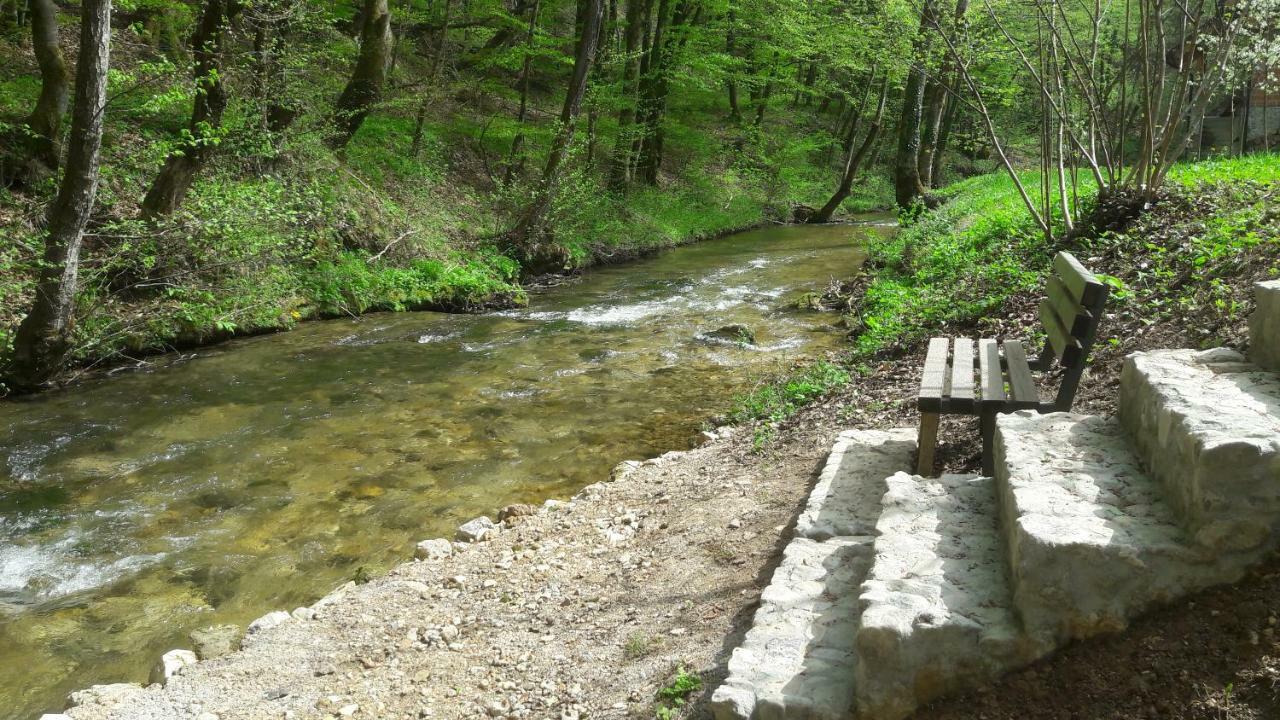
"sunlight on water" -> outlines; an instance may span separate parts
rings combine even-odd
[[[861,259],[858,241],[886,227],[773,228],[671,251],[649,261],[600,270],[535,298],[528,309],[474,316],[416,313],[307,324],[290,333],[235,341],[149,372],[125,373],[62,393],[0,405],[0,719],[26,719],[63,706],[66,692],[96,682],[143,681],[160,652],[186,645],[189,630],[222,622],[244,623],[268,611],[308,604],[364,567],[375,572],[407,558],[418,539],[451,535],[456,524],[509,503],[563,497],[605,476],[614,463],[691,445],[703,420],[719,411],[754,376],[841,343],[834,315],[793,310],[801,293],[822,289],[831,276],[850,277]],[[705,334],[734,323],[755,331],[756,345],[714,340]]]

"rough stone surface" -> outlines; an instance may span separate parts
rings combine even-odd
[[[182,649],[174,649],[163,654],[152,670],[150,676],[150,683],[165,684],[170,678],[179,673],[185,668],[195,664],[199,661],[196,654],[190,650]]]
[[[916,431],[910,427],[890,430],[855,430],[841,433],[797,523],[796,532],[798,536],[818,540],[839,536],[860,536],[873,534],[885,485],[884,478],[910,466],[916,446]]]
[[[453,554],[453,547],[449,540],[442,538],[419,541],[415,547],[415,558],[423,560],[441,560],[450,556]]]
[[[246,634],[251,635],[265,631],[278,626],[288,621],[291,617],[288,612],[282,610],[278,610],[266,614],[251,622],[246,629]]]
[[[858,624],[858,589],[871,561],[871,538],[835,538],[820,542],[800,537],[790,542],[754,617],[752,628],[728,661],[729,677],[714,693],[710,705],[716,718],[804,718],[838,720],[848,717],[853,699],[854,639]]]
[[[1120,417],[1151,473],[1165,487],[1165,496],[1184,527],[1206,546],[1240,550],[1268,545],[1275,540],[1274,521],[1280,514],[1280,376],[1260,370],[1233,350],[1217,349],[1208,351],[1170,350],[1135,354],[1127,358],[1121,377]]]
[[[1026,411],[998,418],[995,458],[1003,524],[1016,603],[1025,628],[1036,644],[1047,650],[1069,640],[1124,629],[1129,619],[1154,602],[1165,601],[1212,584],[1234,581],[1243,573],[1243,557],[1235,554],[1220,555],[1190,541],[1164,499],[1161,487],[1144,473],[1117,420],[1066,413],[1041,415]]]
[[[1263,368],[1280,372],[1280,280],[1267,281],[1255,284],[1255,295],[1256,307],[1250,318],[1250,359]]]
[[[116,683],[95,685],[85,689],[73,692],[69,695],[68,699],[71,706],[90,705],[107,708],[129,701],[137,695],[144,692],[143,688],[135,683]]]
[[[459,540],[469,542],[479,542],[489,537],[495,530],[495,524],[490,518],[483,516],[467,522],[457,528],[457,536]]]
[[[874,543],[874,559],[860,596],[863,609],[856,641],[858,659],[854,669],[857,705],[863,717],[890,720],[906,717],[922,704],[948,692],[985,682],[1033,657],[1016,624],[997,525],[994,480],[964,475],[924,478],[900,472],[889,478]]]
[[[886,431],[846,431],[838,437],[798,523],[796,532],[761,599],[752,627],[728,662],[729,677],[712,695],[711,706],[716,718],[846,718],[853,708],[854,645],[860,609],[858,596],[872,556],[872,534],[888,475],[909,466],[915,446],[914,429],[902,428]]]
[[[207,627],[192,631],[188,636],[191,641],[193,649],[198,658],[202,660],[207,660],[229,654],[237,650],[243,632],[239,626],[228,624]]]

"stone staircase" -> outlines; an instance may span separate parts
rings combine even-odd
[[[1122,629],[1148,607],[1215,584],[1231,583],[1278,545],[1280,524],[1280,281],[1258,284],[1249,360],[1232,350],[1167,350],[1131,355],[1122,371],[1119,417],[1021,412],[998,418],[995,442],[995,478],[951,474],[933,479],[907,474],[914,451],[915,429],[846,432],[840,436],[745,638],[729,659],[729,676],[711,697],[716,718],[899,720],[936,697],[989,682],[1073,640]]]

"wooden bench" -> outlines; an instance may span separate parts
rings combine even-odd
[[[1013,340],[932,338],[929,343],[917,404],[921,413],[917,474],[932,475],[940,415],[945,414],[978,415],[983,441],[983,469],[988,476],[994,472],[992,453],[996,415],[1030,408],[1042,413],[1070,410],[1086,364],[1107,299],[1109,289],[1068,252],[1059,252],[1053,262],[1054,273],[1047,282],[1047,296],[1039,305],[1039,315],[1047,338],[1043,352],[1031,360],[1023,343]],[[1042,403],[1033,373],[1050,371],[1057,361],[1063,374],[1055,399]]]

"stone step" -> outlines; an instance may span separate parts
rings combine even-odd
[[[1026,411],[998,417],[995,440],[996,481],[1001,501],[1001,525],[1005,538],[1016,607],[1035,653],[1042,653],[1071,640],[1125,628],[1128,620],[1153,603],[1170,600],[1197,589],[1238,579],[1248,558],[1236,553],[1221,554],[1191,542],[1164,498],[1163,489],[1142,471],[1140,462],[1117,420],[1068,413],[1038,414]]]
[[[944,694],[982,684],[1031,659],[1014,614],[997,520],[994,480],[961,474],[930,478],[898,473],[889,478],[874,542],[874,559],[862,589],[861,626],[857,632],[856,697],[860,717],[889,720],[905,717],[922,704]]]
[[[1255,283],[1255,309],[1250,318],[1250,359],[1265,369],[1280,373],[1280,280]]]
[[[1120,420],[1133,439],[1145,466],[1164,489],[1166,497],[1183,527],[1202,545],[1235,551],[1271,546],[1276,540],[1275,521],[1280,515],[1280,377],[1245,361],[1240,354],[1225,348],[1205,351],[1171,350],[1137,353],[1127,358],[1121,375]]]
[[[753,625],[729,659],[727,680],[714,691],[710,705],[718,720],[758,718],[767,719],[844,720],[853,707],[854,643],[860,615],[859,592],[872,558],[874,525],[886,476],[910,466],[915,449],[915,429],[908,428],[885,431],[848,431],[839,436],[797,525],[796,537],[789,543],[753,618]]]

